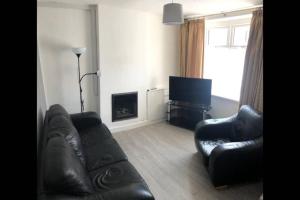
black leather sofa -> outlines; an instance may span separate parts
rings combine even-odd
[[[195,134],[195,144],[197,149],[202,155],[205,166],[206,165],[213,184],[216,187],[240,182],[254,180],[260,180],[263,176],[263,117],[249,106],[247,105],[243,105],[237,114],[228,118],[203,120],[196,125]]]
[[[50,107],[45,116],[44,127],[39,155],[38,186],[38,199],[45,200],[129,200],[154,200],[153,196],[144,180],[128,160],[126,156],[108,129],[95,112],[88,112],[69,115],[62,106],[57,104]]]

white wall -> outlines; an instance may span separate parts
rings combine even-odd
[[[239,102],[224,98],[216,96],[212,96],[211,101],[211,103],[212,109],[207,113],[211,114],[212,118],[221,118],[228,117],[237,113],[239,108],[238,109]]]
[[[40,61],[39,54],[39,50],[37,47],[37,151],[38,149],[39,142],[41,131],[42,133],[42,128],[45,114],[47,107],[46,99],[44,91],[44,87],[42,74]]]
[[[77,57],[71,50],[72,47],[87,47],[86,53],[80,57],[81,74],[95,71],[95,63],[93,60],[93,43],[96,43],[93,39],[92,30],[91,11],[87,9],[61,7],[53,6],[38,6],[37,13],[37,35],[39,43],[41,63],[44,73],[45,93],[49,106],[57,103],[63,105],[69,113],[80,112],[80,103],[78,77]],[[91,77],[86,77],[82,82],[84,105],[85,103],[85,111],[97,111],[98,109],[99,96],[97,96],[98,90],[94,91],[95,80]]]
[[[179,40],[178,36],[179,32],[179,27],[175,26],[167,26],[162,24],[162,17],[145,12],[134,10],[130,10],[107,6],[99,5],[98,16],[99,23],[100,67],[101,72],[100,85],[100,105],[101,117],[104,123],[111,129],[123,126],[135,124],[142,122],[146,120],[146,90],[153,87],[168,88],[168,79],[170,75],[179,75],[179,48],[178,46]],[[116,93],[131,92],[138,91],[138,118],[116,122],[112,122],[111,103],[111,94]]]

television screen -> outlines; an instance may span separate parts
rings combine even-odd
[[[199,104],[210,106],[211,102],[211,90],[212,80],[210,79],[190,78],[180,77],[170,76],[169,79],[169,98],[170,100],[174,100]]]

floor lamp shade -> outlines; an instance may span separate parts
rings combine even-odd
[[[182,5],[177,3],[168,3],[170,4],[165,4],[163,10],[163,23],[167,25],[178,25],[184,23],[184,19],[182,9]]]
[[[81,55],[81,54],[85,53],[86,49],[85,47],[78,47],[76,48],[72,48],[73,54],[74,52],[77,56],[77,54]]]

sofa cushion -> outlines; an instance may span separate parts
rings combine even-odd
[[[76,154],[79,158],[81,162],[85,165],[85,159],[83,151],[80,137],[76,129],[73,125],[70,119],[66,117],[63,115],[57,115],[52,118],[48,125],[48,138],[61,134],[65,137],[66,140],[71,146],[74,150]]]
[[[51,121],[53,117],[57,116],[61,116],[61,115],[65,116],[65,117],[70,119],[70,117],[68,113],[65,109],[64,107],[63,107],[59,104],[55,104],[51,106],[50,107],[47,114],[48,115],[48,119],[49,123]]]
[[[47,193],[55,193],[60,192],[64,194],[69,194],[84,195],[89,194],[93,192],[92,185],[86,170],[73,150],[63,135],[56,134],[55,136],[51,137],[48,141],[46,148],[45,160],[44,183]]]
[[[202,152],[204,164],[207,165],[208,165],[209,157],[213,149],[219,145],[229,142],[231,141],[227,139],[216,139],[214,140],[206,140],[202,141],[198,140],[194,141],[196,142],[197,149],[201,152]]]
[[[86,166],[88,171],[91,171],[97,169],[106,165],[125,160],[127,160],[127,157],[116,141],[112,138],[105,140],[97,145],[85,146],[84,145],[84,150],[86,157]]]
[[[94,188],[94,189],[102,194],[105,192],[116,190],[121,190],[119,189],[125,188],[133,184],[142,184],[144,188],[144,190],[149,191],[148,187],[141,176],[139,174],[135,168],[127,161],[121,161],[98,169],[91,172],[89,172],[90,177],[92,181]],[[131,191],[134,192],[138,192],[136,191]],[[123,198],[126,199],[126,196]],[[123,194],[126,195],[126,193]]]
[[[210,140],[204,141],[200,141],[201,148],[203,152],[203,153],[205,156],[209,156],[211,152],[216,146],[226,143],[230,142],[230,140],[224,139],[217,139],[215,140]]]
[[[154,198],[147,186],[143,183],[131,183],[133,184],[129,184],[126,186],[118,188],[104,192],[101,193],[103,199],[108,199],[127,200],[154,200]]]
[[[98,125],[102,124],[102,121],[99,115],[95,112],[85,112],[81,113],[71,114],[70,117],[74,125],[78,131],[80,131],[87,128]]]
[[[88,147],[92,146],[97,145],[107,139],[112,138],[111,132],[109,130],[106,126],[105,124],[98,124],[100,125],[93,126],[89,128],[79,131],[79,133],[83,147],[87,146]]]

